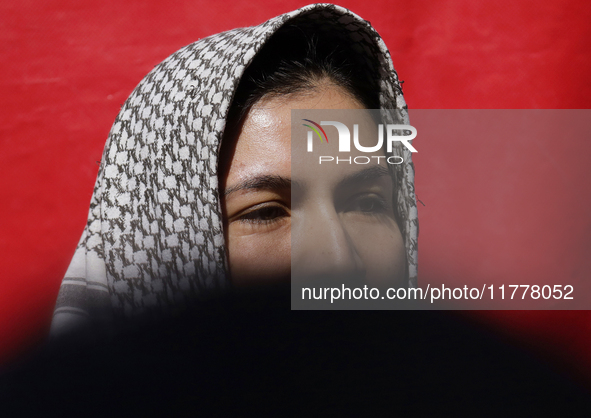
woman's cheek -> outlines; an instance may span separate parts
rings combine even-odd
[[[228,256],[232,283],[237,286],[289,281],[291,273],[291,237],[289,225],[266,232],[247,232],[243,225],[230,225],[228,236]]]
[[[406,253],[402,235],[394,219],[387,218],[379,221],[351,222],[347,227],[349,235],[362,261],[366,271],[366,281],[368,285],[379,287],[393,287],[404,286],[406,282]]]

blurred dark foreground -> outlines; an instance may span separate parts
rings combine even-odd
[[[450,415],[509,416],[587,416],[591,412],[590,395],[581,387],[537,359],[448,312],[428,311],[290,311],[290,288],[281,286],[212,296],[179,314],[158,320],[144,319],[121,325],[111,337],[71,338],[51,345],[24,364],[14,365],[0,375],[0,417],[152,417],[261,415],[286,416],[328,415],[383,416]]]

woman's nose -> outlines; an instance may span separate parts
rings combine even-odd
[[[361,281],[365,276],[365,266],[355,247],[355,242],[348,232],[345,224],[332,205],[316,205],[311,209],[292,212],[292,281],[317,281],[342,283]]]

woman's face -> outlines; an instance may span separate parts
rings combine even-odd
[[[299,94],[281,97],[263,98],[252,107],[234,139],[236,147],[228,146],[222,151],[221,164],[224,216],[231,278],[234,285],[243,285],[282,281],[327,279],[335,283],[348,282],[366,283],[375,286],[403,286],[406,278],[406,260],[404,243],[394,216],[393,201],[393,182],[383,157],[365,165],[338,164],[330,167],[318,165],[318,158],[297,159],[297,169],[292,170],[291,109],[363,109],[362,105],[339,87],[327,83],[310,94]],[[369,114],[363,124],[374,125]]]

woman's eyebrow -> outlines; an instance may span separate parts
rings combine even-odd
[[[339,182],[338,187],[341,188],[347,188],[353,186],[357,184],[362,183],[373,181],[385,176],[390,176],[390,172],[386,167],[379,165],[374,165],[363,170],[347,175],[344,179]]]
[[[246,190],[278,190],[291,189],[292,185],[292,181],[291,178],[275,175],[262,175],[260,176],[255,176],[226,189],[223,195],[227,196],[234,192]]]

